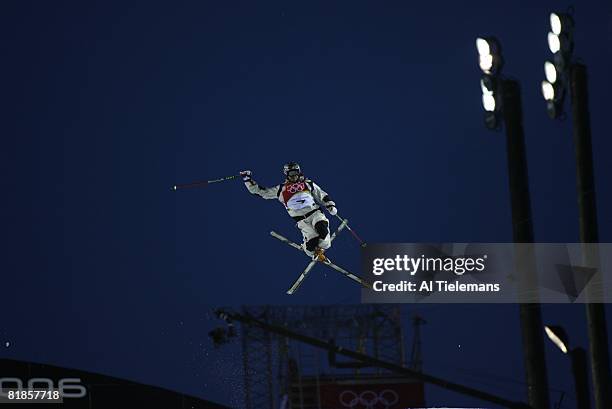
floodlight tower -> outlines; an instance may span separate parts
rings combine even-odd
[[[552,12],[549,17],[551,30],[548,34],[548,44],[554,60],[545,62],[546,81],[541,82],[549,116],[554,119],[563,119],[565,115],[563,108],[565,94],[570,91],[574,140],[576,153],[577,185],[580,231],[580,239],[583,244],[583,260],[587,266],[598,266],[599,257],[595,243],[599,243],[594,175],[593,156],[588,105],[587,67],[573,59],[574,41],[573,42],[574,22],[571,8],[568,13]],[[587,288],[587,298],[586,311],[588,326],[590,349],[589,347],[596,409],[612,408],[612,383],[610,371],[607,328],[605,316],[603,286],[600,279],[595,279]]]
[[[479,58],[479,66],[483,74],[480,83],[483,94],[482,99],[485,112],[485,125],[488,129],[500,130],[502,119],[506,134],[507,156],[512,217],[513,239],[514,243],[534,243],[526,156],[522,118],[522,108],[520,88],[518,81],[501,77],[501,72],[504,62],[499,41],[493,37],[480,37],[475,40]],[[528,402],[533,409],[546,409],[550,408],[542,326],[541,310],[537,294],[535,270],[536,262],[532,252],[521,260],[521,264],[528,266],[521,281],[531,284],[528,290],[531,295],[528,302],[521,302],[519,306],[525,369],[528,388]]]

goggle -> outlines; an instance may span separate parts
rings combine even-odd
[[[287,175],[288,177],[299,176],[300,172],[300,171],[296,169],[292,169],[287,171]]]

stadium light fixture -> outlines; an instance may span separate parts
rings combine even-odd
[[[482,95],[482,103],[484,110],[484,120],[485,126],[489,129],[499,129],[500,121],[499,122],[500,103],[499,105],[498,79],[503,63],[500,44],[494,37],[478,37],[476,40],[476,46],[478,54],[478,61],[479,67],[483,73],[481,77],[480,84]]]
[[[570,14],[554,12],[549,14],[550,30],[547,36],[548,47],[553,55],[552,61],[545,61],[544,66],[545,76],[546,80],[542,82],[541,88],[543,96],[546,102],[547,112],[553,119],[566,117],[563,113],[563,106],[569,75],[568,69],[571,64],[573,48],[573,31],[574,25],[573,20]]]
[[[555,98],[555,90],[553,85],[548,81],[542,81],[542,92],[543,96],[546,101],[553,101]]]
[[[560,40],[558,35],[552,32],[548,32],[548,42],[549,50],[554,54],[560,51],[561,47]]]
[[[590,402],[588,378],[588,372],[586,352],[583,348],[579,347],[570,348],[568,336],[562,327],[558,326],[545,326],[544,329],[549,339],[566,355],[571,359],[576,395],[577,407],[581,409],[590,409]]]
[[[482,99],[484,110],[490,112],[494,112],[496,107],[496,103],[495,98],[493,95],[483,94]]]
[[[487,55],[491,53],[490,47],[488,41],[483,38],[477,38],[476,40],[476,44],[478,52],[480,56]]]
[[[558,35],[562,33],[569,33],[573,31],[574,23],[572,16],[568,13],[564,13],[552,12],[550,15],[550,24],[552,32]]]
[[[550,51],[554,54],[560,51],[564,54],[564,57],[568,58],[573,49],[573,34],[574,24],[573,19],[570,14],[564,13],[556,13],[554,12],[550,14],[550,28],[551,30],[548,34],[548,43]]]
[[[552,62],[548,61],[546,61],[544,65],[545,75],[547,81],[552,84],[556,83],[557,79],[557,71],[555,66]]]
[[[501,69],[503,62],[501,55],[501,48],[498,41],[493,37],[480,37],[476,39],[476,45],[479,56],[479,68],[486,74],[497,74]]]
[[[479,65],[481,69],[484,73],[490,73],[493,67],[493,60],[494,60],[492,55],[488,54],[489,55],[480,55],[479,58]]]
[[[550,340],[565,354],[569,353],[568,352],[568,338],[565,332],[562,327],[558,326],[545,326],[545,331]]]
[[[558,35],[561,33],[562,25],[561,20],[558,14],[554,13],[550,13],[550,23],[552,31],[554,34]]]

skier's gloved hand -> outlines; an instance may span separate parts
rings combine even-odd
[[[333,216],[334,216],[337,214],[337,210],[335,207],[335,202],[330,199],[329,196],[325,196],[323,199],[324,204],[329,213]]]
[[[337,210],[335,206],[333,205],[329,205],[325,207],[327,208],[327,209],[332,216],[335,216],[337,214]]]
[[[245,170],[240,172],[240,176],[242,177],[243,181],[247,182],[251,180],[251,178],[252,172],[249,170]]]

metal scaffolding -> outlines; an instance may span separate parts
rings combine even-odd
[[[245,405],[246,409],[276,409],[283,406],[283,396],[286,401],[289,396],[300,401],[300,407],[319,407],[314,393],[321,377],[338,376],[365,376],[380,375],[387,370],[339,362],[330,365],[330,357],[311,346],[305,345],[288,338],[272,334],[257,327],[242,324],[242,340],[244,367]],[[358,351],[383,360],[403,365],[405,361],[400,306],[387,304],[369,305],[301,306],[244,306],[242,312],[268,324],[280,326],[320,339],[332,340],[338,345]],[[412,358],[420,361],[420,355]],[[303,381],[305,375],[309,382]]]
[[[246,325],[242,325],[242,342],[244,375],[245,397],[245,406],[247,409],[268,408],[276,408],[275,401],[275,395],[273,390],[272,373],[272,335],[268,332],[260,328]],[[244,311],[265,322],[268,321],[268,307],[250,307]]]

